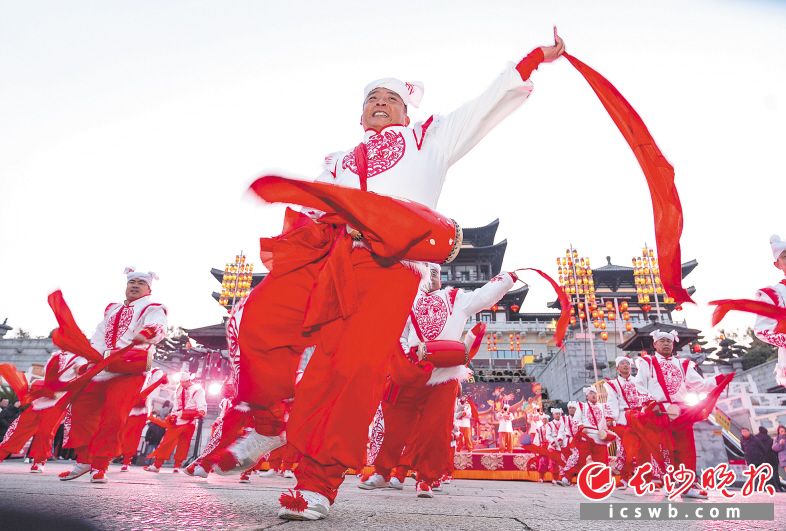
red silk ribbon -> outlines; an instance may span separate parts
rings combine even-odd
[[[614,86],[597,72],[573,56],[566,53],[564,55],[588,82],[630,146],[643,171],[649,187],[652,200],[658,261],[662,284],[668,295],[674,298],[677,304],[693,301],[687,291],[682,286],[682,274],[680,242],[683,226],[683,214],[680,200],[674,180],[674,170],[671,164],[666,160],[640,116]]]

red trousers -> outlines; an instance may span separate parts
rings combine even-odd
[[[620,477],[627,481],[633,474],[635,467],[646,462],[647,456],[643,455],[641,442],[638,434],[627,426],[618,424],[611,429],[619,436],[616,443],[617,445],[617,458],[623,461],[620,472]]]
[[[504,453],[511,453],[513,449],[513,443],[512,432],[499,432],[499,436],[501,445],[500,446],[500,451]]]
[[[44,462],[52,456],[52,447],[55,434],[65,414],[65,406],[56,405],[49,408],[38,410],[28,407],[9,428],[0,446],[0,460],[11,454],[19,452],[30,438],[33,438],[29,451],[29,455],[35,463]]]
[[[309,334],[303,328],[305,314],[317,276],[325,263],[321,259],[284,274],[277,274],[277,267],[253,290],[246,302],[239,330],[240,370],[238,400],[251,404],[255,429],[261,434],[272,435],[280,433],[286,425],[288,440],[304,456],[297,470],[298,488],[318,492],[333,500],[348,468],[359,468],[365,461],[368,428],[382,395],[391,355],[400,355],[399,339],[419,283],[419,276],[398,263],[382,264],[364,248],[351,250],[351,263],[346,265],[352,277],[352,284],[337,283],[338,298],[353,308],[349,315],[328,322]],[[309,345],[317,346],[295,394],[295,375],[302,351]],[[296,395],[288,423],[285,424],[285,400]]]
[[[450,444],[452,438],[453,410],[459,383],[452,381],[433,386],[417,387],[400,387],[397,395],[392,402],[384,401],[382,405],[385,425],[385,433],[380,451],[375,462],[375,471],[389,479],[393,467],[404,469],[409,465],[417,471],[419,481],[433,482],[452,472],[453,466]],[[411,464],[402,456],[405,446],[411,459]]]
[[[174,449],[174,468],[180,468],[183,462],[187,457],[191,442],[196,426],[196,421],[192,421],[187,424],[177,426],[167,429],[159,445],[148,457],[155,459],[155,466],[160,468],[167,459],[168,461]]]
[[[457,446],[457,451],[467,451],[471,452],[473,449],[472,431],[471,427],[460,427],[460,437]]]
[[[77,455],[77,462],[92,465],[94,469],[105,470],[108,466],[110,460],[121,453],[122,428],[138,398],[139,392],[144,382],[144,375],[121,375],[105,381],[90,382],[84,390],[78,394],[72,404],[72,421],[67,447],[74,448]]]
[[[267,460],[271,470],[292,470],[295,464],[299,463],[301,456],[300,454],[291,444],[287,444],[271,452],[271,453]]]
[[[581,467],[580,465],[579,469],[584,466],[586,457],[589,457],[592,461],[607,464],[609,463],[609,459],[608,446],[604,444],[599,444],[588,438],[576,443],[579,450]]]
[[[129,416],[123,428],[121,439],[121,453],[123,456],[123,465],[130,465],[133,458],[136,454],[141,438],[141,434],[147,422],[147,415],[144,414],[140,415]]]

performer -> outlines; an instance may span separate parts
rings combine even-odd
[[[775,376],[777,384],[786,387],[786,329],[773,319],[759,315],[756,319],[754,329],[756,336],[761,340],[778,348],[778,361],[775,368]],[[781,307],[786,307],[786,278],[776,284],[760,289],[757,293],[757,300]],[[786,275],[786,242],[776,235],[770,237],[770,244],[774,262],[774,266]]]
[[[696,453],[693,429],[693,424],[698,420],[696,412],[708,408],[706,401],[697,408],[688,407],[684,402],[688,391],[713,393],[709,400],[717,400],[717,395],[728,383],[733,375],[719,375],[715,377],[704,377],[700,375],[694,362],[688,359],[680,360],[674,354],[675,344],[678,340],[677,332],[656,330],[652,334],[656,355],[638,358],[635,384],[640,394],[650,396],[657,407],[646,408],[652,413],[651,419],[642,421],[643,425],[649,429],[658,431],[663,444],[670,449],[671,464],[677,467],[681,464],[688,469],[696,471]],[[689,498],[707,499],[707,493],[697,481],[692,488],[682,496]]]
[[[359,468],[364,460],[367,431],[385,384],[386,366],[398,348],[395,342],[405,322],[419,279],[402,263],[380,260],[368,250],[378,244],[377,249],[386,248],[390,241],[378,241],[374,227],[364,223],[370,212],[363,210],[364,219],[353,218],[371,231],[357,233],[323,222],[337,219],[329,216],[318,223],[290,212],[287,218],[287,232],[276,238],[262,240],[262,250],[273,267],[270,274],[249,295],[238,333],[241,356],[238,400],[248,405],[256,431],[242,437],[217,459],[221,471],[242,470],[252,465],[264,454],[285,443],[282,401],[294,395],[294,375],[302,349],[316,343],[317,348],[301,384],[289,422],[288,433],[292,443],[304,456],[297,470],[298,485],[294,496],[282,495],[280,517],[288,519],[321,519],[327,515],[347,468]],[[328,156],[320,181],[340,185],[330,194],[356,197],[342,191],[341,187],[359,188],[386,197],[394,196],[432,208],[436,205],[448,168],[466,154],[493,126],[523,103],[533,88],[528,77],[541,62],[556,60],[565,49],[555,30],[556,45],[537,49],[514,68],[508,68],[482,96],[448,115],[410,126],[406,106],[419,104],[423,85],[387,78],[370,83],[365,90],[361,122],[366,132],[358,148]],[[415,240],[431,227],[401,225],[394,238]],[[255,189],[263,198],[270,189],[292,191],[288,182],[266,180]],[[326,193],[325,187],[313,186],[308,189]]]
[[[500,442],[500,452],[505,453],[512,453],[513,449],[513,443],[512,439],[513,433],[512,421],[514,420],[514,415],[510,412],[510,408],[509,404],[504,404],[502,412],[497,413],[498,427],[498,435]]]
[[[621,480],[620,485],[621,489],[627,488],[628,482],[638,464],[643,464],[646,460],[646,455],[640,455],[641,447],[640,434],[635,430],[629,428],[629,417],[637,414],[647,398],[639,393],[635,384],[635,380],[631,375],[631,359],[625,356],[616,357],[617,378],[607,379],[604,383],[607,398],[605,404],[608,427],[619,436],[617,443],[617,456],[616,469],[620,474]]]
[[[473,440],[471,424],[472,417],[471,413],[471,409],[466,396],[461,396],[458,401],[456,412],[455,421],[460,433],[457,445],[457,452],[467,452],[471,453],[473,449]]]
[[[514,273],[501,273],[480,288],[473,291],[466,291],[452,287],[441,289],[440,266],[429,263],[429,274],[413,304],[409,319],[401,336],[401,355],[395,358],[391,368],[389,388],[382,402],[382,412],[385,428],[382,444],[374,464],[376,473],[358,486],[366,490],[389,486],[392,468],[403,465],[402,453],[407,442],[407,453],[411,452],[411,465],[417,472],[416,494],[420,497],[433,497],[432,491],[444,475],[453,471],[450,449],[455,398],[460,389],[459,382],[467,380],[471,372],[467,364],[479,347],[486,326],[480,324],[468,332],[464,344],[458,341],[470,317],[495,304],[510,290],[517,278]]]
[[[121,453],[123,457],[122,465],[120,471],[127,472],[139,446],[141,435],[148,421],[148,417],[151,412],[151,405],[149,401],[150,394],[158,388],[158,387],[167,383],[167,377],[163,370],[157,368],[148,372],[145,382],[134,406],[130,412],[122,431],[121,441]]]
[[[567,405],[568,414],[563,417],[564,425],[563,435],[564,437],[564,444],[561,452],[564,464],[559,467],[559,472],[561,479],[558,483],[563,486],[570,486],[584,463],[580,461],[580,453],[577,444],[577,437],[579,433],[579,426],[573,418],[578,408],[578,401],[569,401]]]
[[[127,281],[125,302],[109,304],[90,342],[93,348],[106,357],[118,350],[132,344],[136,345],[122,359],[111,363],[107,369],[94,376],[89,384],[77,395],[72,404],[72,423],[66,447],[74,448],[77,458],[77,465],[70,471],[59,474],[60,480],[73,480],[91,471],[91,482],[106,483],[106,473],[110,460],[120,453],[122,427],[135,403],[145,379],[145,373],[150,367],[156,344],[165,338],[167,322],[166,307],[151,300],[151,288],[156,273],[135,272],[132,268],[126,268]]]
[[[175,394],[176,398],[174,409],[168,420],[172,427],[167,430],[160,444],[147,458],[154,458],[154,463],[144,467],[145,471],[158,473],[164,462],[168,460],[174,450],[174,458],[173,473],[179,473],[183,462],[187,457],[193,435],[197,425],[197,421],[206,415],[207,407],[204,388],[199,384],[194,382],[196,375],[184,370],[180,376],[180,384]]]
[[[551,461],[547,454],[548,453],[549,443],[546,431],[547,431],[546,423],[548,420],[548,416],[544,415],[539,418],[539,423],[535,429],[531,444],[539,449],[535,468],[538,474],[538,482],[543,484],[545,475],[549,470]]]
[[[593,461],[608,464],[609,460],[608,445],[618,438],[615,433],[609,431],[602,405],[598,403],[598,394],[594,386],[584,387],[584,393],[586,397],[586,402],[579,402],[573,419],[582,429],[577,442],[580,454],[585,454]]]
[[[548,445],[548,449],[560,454],[567,445],[566,438],[566,422],[563,416],[563,410],[560,408],[551,408],[552,420],[545,424],[545,434]],[[549,470],[552,475],[552,485],[563,485],[560,475],[560,468],[562,463],[553,459],[549,459]],[[558,477],[560,481],[558,484]]]
[[[27,441],[32,437],[32,442],[28,454],[32,462],[30,473],[42,473],[47,460],[51,457],[54,437],[66,413],[69,397],[62,387],[77,376],[77,370],[81,364],[85,363],[84,359],[71,353],[58,350],[52,353],[44,369],[44,379],[32,383],[34,388],[46,389],[46,395],[35,399],[15,420],[8,429],[0,445],[0,463],[10,455],[21,451]]]

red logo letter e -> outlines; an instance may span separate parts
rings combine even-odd
[[[580,492],[588,499],[592,501],[599,501],[605,499],[610,496],[615,487],[615,482],[610,467],[601,463],[593,462],[584,466],[579,473],[577,479],[577,485]]]

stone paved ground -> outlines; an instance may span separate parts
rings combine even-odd
[[[134,466],[129,473],[120,473],[117,464],[110,467],[109,484],[92,485],[86,477],[63,483],[54,476],[71,465],[49,462],[44,475],[29,474],[27,466],[16,460],[0,464],[0,530],[66,529],[65,517],[77,518],[99,530],[216,530],[220,529],[253,530],[277,528],[283,531],[345,529],[542,530],[621,530],[636,529],[664,531],[674,529],[708,530],[713,529],[743,530],[786,529],[786,493],[750,501],[775,501],[776,520],[772,522],[710,522],[698,523],[676,522],[591,522],[578,520],[579,503],[583,501],[576,489],[526,482],[471,480],[456,480],[433,499],[416,499],[412,480],[408,480],[403,492],[388,489],[370,492],[358,490],[356,477],[348,478],[327,520],[318,522],[285,522],[275,517],[280,491],[294,486],[294,479],[253,477],[251,484],[239,484],[236,477],[211,477],[208,481],[173,475],[169,468],[156,475]],[[31,509],[35,516],[59,518],[58,523],[32,526],[20,517],[8,517],[6,510]],[[630,492],[614,492],[609,501],[620,503],[640,500]],[[662,497],[649,496],[641,501],[660,502]]]

